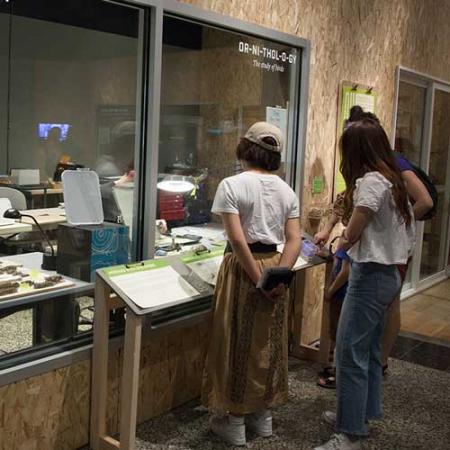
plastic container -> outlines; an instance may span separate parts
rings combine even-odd
[[[93,171],[84,169],[79,170],[67,170],[62,173],[62,178],[66,218],[68,223],[74,225],[98,225],[103,223],[104,217],[100,189],[100,185],[98,175]]]
[[[300,254],[304,260],[310,261],[317,253],[319,249],[318,248],[315,244],[309,241],[305,240],[302,242]]]

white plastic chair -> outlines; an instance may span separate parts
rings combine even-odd
[[[17,209],[20,211],[27,209],[27,204],[25,195],[19,190],[7,187],[0,187],[0,198],[7,198],[10,200],[12,208]]]

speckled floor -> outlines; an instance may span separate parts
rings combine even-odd
[[[389,374],[385,380],[385,420],[371,425],[371,437],[362,446],[366,450],[450,450],[450,371],[440,371],[398,360],[391,360]],[[248,436],[247,449],[276,449],[309,450],[326,440],[332,431],[318,419],[323,410],[333,408],[335,401],[335,392],[316,387],[316,372],[319,367],[305,362],[295,361],[291,363],[290,378],[290,402],[274,412],[274,427],[275,434],[272,438],[264,439]],[[205,409],[196,402],[191,402],[167,414],[147,422],[138,427],[137,450],[191,450],[231,449],[216,438],[208,433],[208,416]]]
[[[29,348],[33,345],[33,313],[32,309],[25,309],[0,319],[0,355],[8,353],[12,353]],[[93,312],[90,308],[93,304],[93,299],[89,297],[80,297],[78,300],[81,311],[81,315],[78,328],[78,332],[88,331],[92,329]]]

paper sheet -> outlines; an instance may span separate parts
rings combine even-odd
[[[194,226],[187,226],[183,227],[172,228],[172,235],[178,236],[189,235],[196,235],[205,238],[213,240],[224,240],[224,232],[222,228],[216,227]]]
[[[300,256],[299,256],[296,261],[292,269],[295,270],[297,270],[303,267],[308,265],[308,262]],[[277,246],[277,251],[280,253],[282,253],[284,248],[284,244],[281,244]]]
[[[199,295],[199,292],[191,286],[170,266],[158,268],[154,270],[142,270],[115,276],[113,279],[118,288],[130,298],[135,304],[144,309],[147,308],[158,307],[191,297]]]
[[[207,259],[193,262],[189,263],[188,265],[202,280],[211,285],[214,286],[216,285],[218,272],[224,256],[218,256],[216,257]]]
[[[296,270],[308,265],[308,262],[305,260],[300,256],[299,256],[295,263],[293,267],[294,270]]]

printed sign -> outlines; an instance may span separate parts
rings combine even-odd
[[[291,65],[296,64],[298,56],[297,51],[294,49],[290,52],[273,48],[258,44],[252,44],[241,40],[238,44],[238,51],[240,53],[254,57],[253,62],[253,67],[270,72],[285,72],[286,68],[286,65]]]

